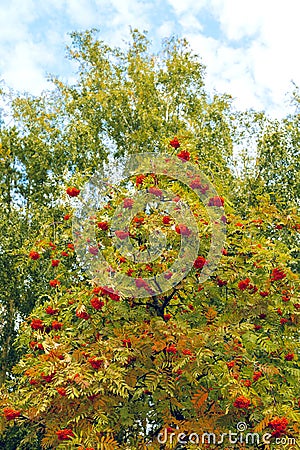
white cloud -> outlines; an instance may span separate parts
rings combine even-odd
[[[262,24],[265,10],[263,9],[269,0],[259,1],[261,0],[246,0],[242,1],[236,0],[212,0],[212,13],[218,18],[222,30],[229,40],[238,40],[246,36],[251,36],[258,32]]]
[[[134,29],[136,28],[141,32],[153,29],[153,24],[149,18],[149,13],[151,12],[151,8],[155,8],[156,1],[160,0],[148,1],[132,0],[128,1],[120,0],[95,0],[96,7],[95,11],[98,17],[98,28],[103,31],[105,28],[105,33],[101,34],[101,39],[105,40],[111,46],[122,46],[129,41],[130,31],[130,26]]]
[[[185,29],[189,29],[189,32],[202,32],[203,30],[203,25],[199,22],[201,21],[197,20],[196,16],[191,13],[183,13],[178,19],[180,26],[184,28]]]
[[[189,34],[187,37],[193,49],[201,58],[206,67],[206,86],[210,92],[229,93],[235,98],[235,103],[237,107],[244,108],[251,106],[259,109],[263,108],[263,104],[259,98],[258,94],[255,90],[255,84],[251,70],[246,59],[243,58],[243,51],[240,49],[234,49],[224,44],[213,38],[197,35]]]
[[[37,17],[36,12],[33,0],[29,0],[25,2],[21,2],[16,0],[12,0],[9,2],[7,1],[5,7],[3,4],[0,10],[0,36],[1,42],[8,42],[15,41],[19,40],[27,29],[27,25]]]
[[[74,29],[78,26],[85,28],[90,28],[96,24],[99,19],[98,14],[90,1],[74,0],[65,0],[66,5],[66,9],[65,11],[67,15],[71,21]]]
[[[168,21],[163,22],[163,24],[157,28],[156,33],[157,37],[160,39],[168,38],[169,37],[174,33],[175,25],[173,21],[168,20]]]
[[[46,71],[42,70],[41,63],[42,62],[44,67],[51,61],[52,55],[48,53],[46,48],[42,45],[35,45],[31,42],[24,41],[17,44],[13,50],[13,57],[2,71],[2,76],[13,89],[21,91],[28,91],[36,95],[38,95],[42,90],[47,88]]]
[[[174,11],[178,16],[185,12],[190,11],[191,15],[192,14],[199,11],[205,6],[209,3],[209,0],[167,0],[169,4],[170,4]]]
[[[182,26],[182,34],[188,37],[193,49],[202,56],[204,62],[207,66],[207,80],[209,87],[221,91],[225,89],[237,99],[235,104],[239,107],[265,108],[270,114],[284,114],[287,110],[286,94],[291,88],[291,79],[300,85],[300,61],[298,57],[298,47],[300,39],[300,28],[297,21],[300,16],[300,2],[296,0],[243,0],[211,0],[210,2],[203,0],[199,3],[190,1],[168,0],[178,15],[178,20]],[[219,25],[220,31],[218,39],[205,36],[201,30],[193,30],[194,19],[182,21],[183,14],[188,8],[190,17],[196,17],[200,23],[210,13]]]
[[[47,57],[45,53],[46,49],[41,46],[33,44],[30,38],[30,28],[32,21],[36,19],[36,12],[33,1],[21,2],[14,0],[0,11],[0,63],[1,77],[10,87],[20,90],[26,89],[37,93],[45,87],[46,83],[39,66],[39,61],[46,61]]]

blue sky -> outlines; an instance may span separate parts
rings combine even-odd
[[[173,34],[187,38],[192,48],[200,57],[207,68],[206,83],[209,92],[229,93],[234,97],[236,107],[243,109],[250,108],[265,110],[273,116],[279,117],[290,111],[288,93],[293,89],[291,80],[300,86],[300,60],[299,56],[300,28],[298,23],[300,15],[300,0],[41,0],[0,0],[0,79],[13,89],[38,94],[49,86],[46,79],[47,72],[58,75],[65,81],[71,80],[75,67],[65,57],[65,47],[70,41],[68,33],[74,30],[82,30],[95,27],[100,29],[100,38],[112,45],[123,46],[128,38],[130,25],[142,31],[147,29],[154,49],[158,49],[162,39]]]

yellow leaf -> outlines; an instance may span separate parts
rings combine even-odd
[[[267,429],[268,424],[270,421],[272,417],[272,415],[267,415],[259,424],[255,426],[253,431],[258,433],[262,432],[266,427]]]
[[[193,403],[196,409],[200,409],[203,405],[207,399],[208,397],[208,392],[205,392],[202,391],[195,393],[192,399],[192,403]]]
[[[215,309],[211,307],[209,307],[205,314],[205,318],[206,318],[208,322],[213,322],[213,321],[217,315],[217,313]]]

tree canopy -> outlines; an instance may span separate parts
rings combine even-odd
[[[280,120],[271,119],[259,111],[233,111],[230,94],[209,96],[205,87],[205,67],[184,39],[171,38],[163,42],[159,53],[153,54],[147,36],[133,30],[127,49],[111,48],[93,31],[73,33],[68,55],[78,66],[77,78],[72,85],[53,77],[53,89],[36,97],[15,94],[10,103],[13,126],[2,125],[0,172],[1,229],[0,258],[1,273],[0,375],[2,415],[3,449],[75,448],[79,449],[196,448],[190,437],[213,433],[217,436],[232,430],[241,422],[260,438],[270,432],[270,448],[276,448],[275,438],[295,439],[299,432],[299,259],[299,94],[294,91],[295,114]],[[95,243],[80,229],[79,207],[90,179],[101,169],[108,190],[96,213],[85,217],[95,236]],[[80,244],[93,265],[101,253],[105,258],[113,284],[100,283],[97,274],[89,272],[78,257]],[[117,186],[107,168],[109,163],[121,168],[131,158],[135,170]],[[120,273],[135,287],[131,295],[114,287],[114,278]],[[151,260],[149,239],[162,252]],[[144,161],[157,158],[163,163],[161,169]],[[212,272],[213,258],[219,251],[219,263]],[[221,248],[213,247],[215,234]],[[133,248],[142,260],[132,258]],[[192,262],[191,267],[183,265],[184,258]],[[291,448],[287,440],[280,448]],[[84,201],[89,206],[93,194]],[[158,441],[165,432],[166,442]],[[224,243],[220,231],[226,230]],[[177,279],[180,268],[185,275]],[[185,443],[177,440],[180,433]],[[210,276],[202,279],[207,270]]]

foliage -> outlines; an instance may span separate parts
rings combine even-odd
[[[204,67],[190,50],[186,41],[173,38],[165,42],[159,55],[150,54],[147,37],[134,30],[127,51],[109,48],[93,32],[74,33],[69,56],[79,64],[78,80],[71,87],[53,78],[55,89],[37,98],[18,96],[11,102],[15,127],[1,127],[0,189],[2,238],[0,246],[1,286],[1,373],[0,384],[7,380],[1,390],[3,449],[68,448],[97,449],[175,448],[177,443],[162,445],[156,440],[161,431],[181,433],[227,432],[241,422],[261,434],[268,432],[278,435],[297,437],[299,418],[299,282],[297,259],[299,245],[299,113],[280,121],[271,120],[261,113],[233,113],[230,109],[230,96],[208,97],[204,85]],[[154,206],[150,211],[142,209],[130,226],[130,238],[145,251],[151,230],[160,227],[167,235],[167,251],[154,263],[134,264],[117,252],[112,241],[115,231],[111,224],[114,212],[132,193],[132,189],[167,189],[186,200],[197,221],[200,243],[198,263],[178,285],[160,295],[139,298],[123,296],[98,285],[76,260],[71,227],[73,210],[66,206],[68,196],[74,196],[94,172],[106,160],[149,151],[174,155],[181,150],[212,181],[221,195],[215,207],[225,199],[227,223],[227,239],[217,271],[203,284],[199,283],[202,266],[206,261],[212,230],[206,212],[193,193],[179,182],[150,174],[112,191],[107,205],[93,217],[98,242],[113,269],[147,280],[148,275],[164,272],[177,257],[181,242],[178,224],[172,219],[163,221],[163,212]],[[245,142],[247,135],[254,143],[256,155],[239,153],[238,173],[234,173],[235,161],[233,146]],[[176,134],[181,148],[176,150]],[[298,104],[297,90],[293,100]],[[184,174],[184,160],[180,158]]]
[[[270,204],[251,210],[251,220],[243,220],[232,212],[228,214],[228,231],[226,248],[216,274],[202,285],[197,282],[200,269],[195,268],[181,283],[167,293],[141,299],[112,296],[110,291],[81,275],[73,264],[73,250],[69,248],[72,237],[68,221],[60,220],[55,247],[48,251],[49,243],[45,235],[40,247],[43,256],[30,264],[45,265],[59,258],[63,261],[49,271],[48,280],[55,279],[61,283],[49,289],[49,294],[42,299],[27,320],[21,324],[18,345],[26,354],[14,370],[19,389],[4,395],[2,405],[22,412],[17,421],[31,427],[32,438],[43,429],[42,448],[74,448],[80,446],[98,448],[140,448],[150,442],[153,448],[159,448],[157,433],[166,427],[186,433],[223,432],[243,420],[253,428],[267,417],[286,417],[289,425],[288,436],[295,436],[299,412],[298,364],[296,335],[299,323],[299,277],[290,269],[291,258],[285,244],[269,239],[266,231],[273,226],[274,209]],[[109,201],[110,208],[98,212],[94,224],[102,223],[97,232],[100,242],[110,242],[114,233],[109,224],[114,210],[129,195],[124,189]],[[110,244],[106,246],[112,267],[117,268],[121,262],[124,273],[132,269],[135,275],[146,280],[150,272],[159,269],[154,265],[136,265],[122,259]],[[205,259],[207,252],[206,235],[210,230],[200,205],[195,204],[194,194],[180,192],[198,214],[198,222],[201,241],[200,253]],[[164,226],[169,241],[171,254],[177,250],[176,232],[170,223]],[[164,217],[154,209],[150,213],[145,210],[140,213],[149,225]],[[138,235],[147,236],[147,228],[133,221],[131,235],[133,239]],[[57,431],[66,429],[73,432],[72,442],[58,440]],[[234,405],[237,398],[246,398],[251,405],[240,409]],[[297,233],[297,220],[295,216],[291,220],[291,232]],[[156,177],[157,187],[164,188],[164,177]],[[151,175],[142,180],[146,187]],[[269,430],[267,422],[261,431]],[[62,259],[62,251],[68,255]]]

